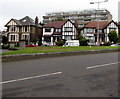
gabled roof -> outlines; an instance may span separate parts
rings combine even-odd
[[[34,27],[35,24],[33,19],[28,16],[25,17],[19,20],[22,25],[33,25]]]
[[[19,25],[21,25],[20,21],[16,19],[12,19]]]
[[[13,19],[13,18],[4,26],[6,26],[12,21],[14,21],[17,25],[21,25],[20,21],[16,19]]]
[[[44,25],[43,27],[51,27],[56,28],[60,28],[64,25],[66,21],[53,21],[55,22],[51,22]]]
[[[98,29],[98,21],[92,21],[88,22],[88,24],[83,27],[87,28],[94,28]],[[111,23],[112,22],[104,21],[99,21],[99,29],[103,29]]]
[[[28,16],[25,17],[19,20],[15,19],[12,18],[5,26],[7,26],[8,23],[12,20],[13,20],[20,26],[26,26],[31,25],[32,26],[36,26],[36,25],[33,19]],[[38,24],[38,27],[42,27],[42,26]]]

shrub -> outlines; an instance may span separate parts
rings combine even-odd
[[[110,31],[110,33],[108,35],[110,42],[112,42],[117,43],[118,41],[118,39],[116,31]]]
[[[78,36],[79,43],[80,41],[80,46],[87,46],[89,41],[89,40],[84,37],[80,34]]]
[[[109,40],[108,42],[104,42],[103,44],[100,44],[100,46],[110,46],[112,44]]]
[[[62,46],[66,43],[65,42],[64,40],[60,40],[56,42],[56,45],[58,46]]]
[[[89,40],[85,38],[84,38],[80,41],[80,45],[83,46],[88,46],[88,44]]]
[[[9,47],[9,45],[5,44],[3,46],[2,44],[2,49],[8,49]]]

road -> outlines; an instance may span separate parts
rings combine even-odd
[[[113,53],[109,53],[85,55],[71,56],[60,57],[46,58],[30,60],[11,62],[3,63],[2,69],[3,73],[2,72],[3,81],[1,82],[3,87],[3,97],[117,97],[118,95],[118,54],[119,53],[115,52]]]

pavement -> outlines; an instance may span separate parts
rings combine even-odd
[[[118,97],[118,63],[119,65],[118,58],[118,52],[113,52],[111,53],[92,54],[86,55],[69,56],[59,57],[53,57],[37,59],[27,60],[20,61],[8,62],[3,63],[2,69],[3,73],[2,74],[3,80],[1,83],[3,87],[3,97]]]

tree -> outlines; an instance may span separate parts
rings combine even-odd
[[[110,42],[117,43],[118,41],[118,37],[116,31],[110,31],[108,35],[109,39]]]
[[[120,35],[118,35],[118,41],[120,44]]]
[[[78,36],[79,43],[80,41],[80,46],[87,46],[89,41],[89,40],[84,37],[80,34]]]
[[[2,36],[2,42],[3,44],[7,44],[8,42],[8,38],[6,36]]]

